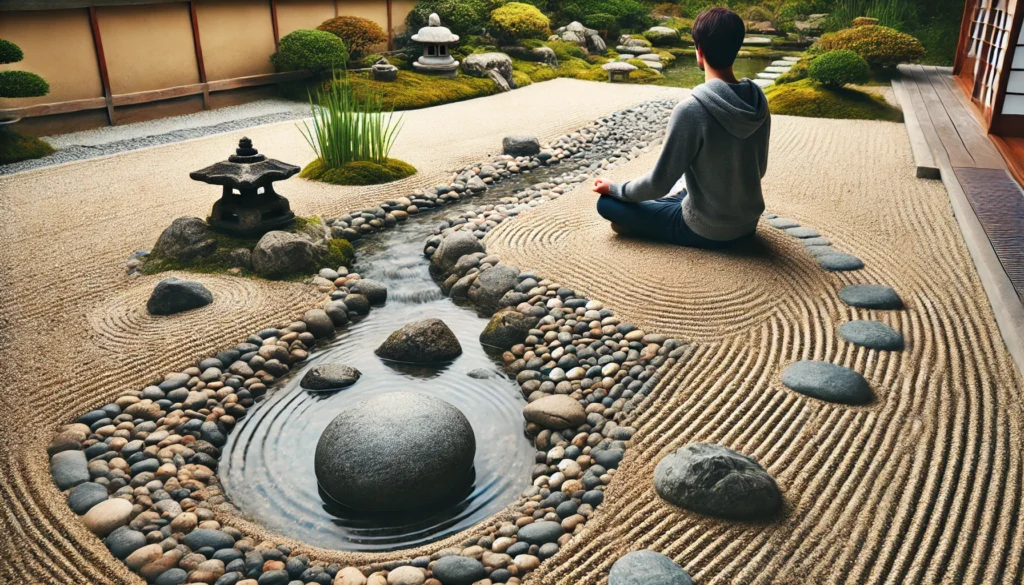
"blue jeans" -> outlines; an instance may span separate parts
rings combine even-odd
[[[597,204],[598,213],[605,219],[624,229],[624,235],[654,240],[682,246],[706,249],[720,249],[730,246],[738,240],[722,241],[708,239],[693,232],[686,224],[682,215],[682,202],[686,195],[686,190],[679,193],[655,200],[633,203],[621,201],[610,196],[603,195],[599,197]]]

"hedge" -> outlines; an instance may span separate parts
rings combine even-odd
[[[545,39],[551,34],[549,18],[533,5],[517,2],[511,2],[492,11],[489,24],[491,30],[495,36],[505,43],[511,43],[523,39]]]
[[[269,58],[278,71],[288,71],[307,70],[317,74],[336,68],[341,69],[346,66],[348,59],[348,52],[344,42],[338,37],[328,32],[319,30],[297,30],[280,38],[278,51]]]
[[[376,23],[368,19],[354,16],[341,16],[324,21],[317,29],[328,32],[340,38],[348,49],[351,58],[357,59],[365,55],[371,47],[388,42],[388,37],[384,30]]]
[[[813,48],[820,53],[843,49],[852,50],[866,60],[871,67],[876,68],[893,67],[904,62],[918,62],[924,55],[923,45],[915,38],[891,28],[878,25],[865,25],[823,35]]]
[[[818,57],[811,62],[808,69],[808,76],[813,80],[830,87],[837,88],[849,84],[862,84],[868,81],[870,74],[870,68],[867,62],[856,53],[850,50],[835,50]]]
[[[17,70],[11,70],[7,71],[0,71],[0,97],[5,98],[22,98],[43,96],[49,93],[49,85],[43,78],[36,74],[30,72]]]

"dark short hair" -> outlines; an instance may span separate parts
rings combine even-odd
[[[692,37],[696,46],[700,48],[707,64],[716,69],[726,68],[732,66],[741,47],[746,34],[745,25],[741,17],[735,12],[723,7],[713,7],[699,14],[695,20],[692,29]]]

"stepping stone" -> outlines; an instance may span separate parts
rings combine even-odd
[[[798,57],[786,56],[788,57],[783,57],[782,60],[785,61],[792,63],[796,63],[800,61],[800,58]]]
[[[838,253],[832,246],[828,245],[820,245],[818,246],[807,246],[806,248],[807,252],[816,257]]]
[[[808,238],[803,239],[801,243],[808,247],[813,246],[830,246],[832,243],[830,239],[823,236]]]
[[[828,402],[856,405],[869,403],[874,397],[867,380],[859,373],[848,368],[825,362],[809,361],[801,361],[792,364],[783,371],[781,379],[785,386],[799,393]]]
[[[763,216],[767,219],[774,219],[778,217],[776,214],[765,212],[767,213],[763,213]]]
[[[794,65],[795,61],[790,61],[783,59],[782,59],[771,62],[771,66],[785,67],[790,68]]]
[[[768,221],[769,224],[778,229],[784,229],[791,228],[800,227],[800,224],[793,220],[788,218],[782,217],[776,217]]]
[[[766,79],[753,79],[753,83],[759,87],[764,88],[769,86],[774,85],[774,80]]]
[[[862,269],[864,265],[862,260],[850,254],[839,252],[831,254],[823,255],[818,257],[819,264],[823,269],[836,272],[841,271],[850,271]]]
[[[903,336],[888,325],[882,322],[866,320],[860,320],[845,323],[840,326],[838,332],[840,337],[849,342],[872,349],[888,351],[902,351],[905,345]]]
[[[787,72],[792,68],[791,64],[786,66],[771,66],[767,67],[764,71],[770,73],[777,73],[782,74]]]
[[[608,576],[608,585],[694,585],[694,581],[690,577],[686,571],[674,563],[671,559],[664,555],[651,550],[641,550],[628,553],[617,560],[612,566]]]
[[[904,308],[902,300],[894,289],[885,285],[858,284],[844,286],[839,293],[840,299],[848,305],[861,308],[885,310],[895,310]]]
[[[803,227],[797,227],[793,228],[784,229],[786,233],[791,236],[802,239],[807,238],[814,238],[820,236],[819,232],[811,228]]]
[[[769,46],[773,43],[769,38],[763,37],[746,37],[743,41],[742,45],[752,45]]]
[[[757,77],[763,79],[774,80],[781,76],[781,73],[771,73],[761,72],[757,74]]]

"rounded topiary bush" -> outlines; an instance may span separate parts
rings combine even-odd
[[[861,84],[868,81],[870,74],[870,68],[867,62],[855,52],[850,50],[835,50],[818,57],[811,62],[808,68],[808,76],[813,80],[824,85],[835,88],[850,84]]]
[[[24,57],[22,50],[14,43],[0,38],[0,64],[4,64],[20,62]]]
[[[348,52],[344,42],[337,36],[329,32],[318,30],[297,30],[280,38],[278,51],[269,58],[278,71],[290,71],[307,70],[317,74],[336,68],[344,68],[348,59]]]
[[[481,33],[485,27],[489,16],[490,5],[482,0],[419,0],[406,17],[406,27],[409,34],[415,34],[420,28],[427,26],[429,15],[435,12],[440,18],[442,26],[449,28],[453,33],[462,36]]]
[[[36,74],[25,71],[12,70],[8,71],[0,71],[0,97],[7,98],[16,98],[37,97],[46,95],[49,91],[49,85],[43,78]]]
[[[334,168],[328,167],[323,160],[318,158],[306,166],[301,172],[299,176],[307,179],[339,185],[353,185],[357,186],[381,184],[403,179],[416,173],[417,169],[411,165],[401,160],[389,158],[382,164],[369,161],[358,161],[350,162]]]
[[[522,39],[545,39],[551,34],[549,19],[534,5],[517,2],[511,2],[492,11],[489,24],[492,33],[504,42],[512,42]]]
[[[868,62],[869,66],[878,68],[893,67],[903,62],[917,62],[924,56],[924,48],[916,38],[891,28],[878,25],[865,25],[823,35],[815,46],[815,50],[822,53],[844,49],[854,51]]]
[[[388,37],[384,30],[375,22],[365,18],[350,16],[341,16],[324,21],[316,30],[328,32],[340,38],[348,49],[351,58],[358,58],[363,56],[371,47],[388,42]]]

